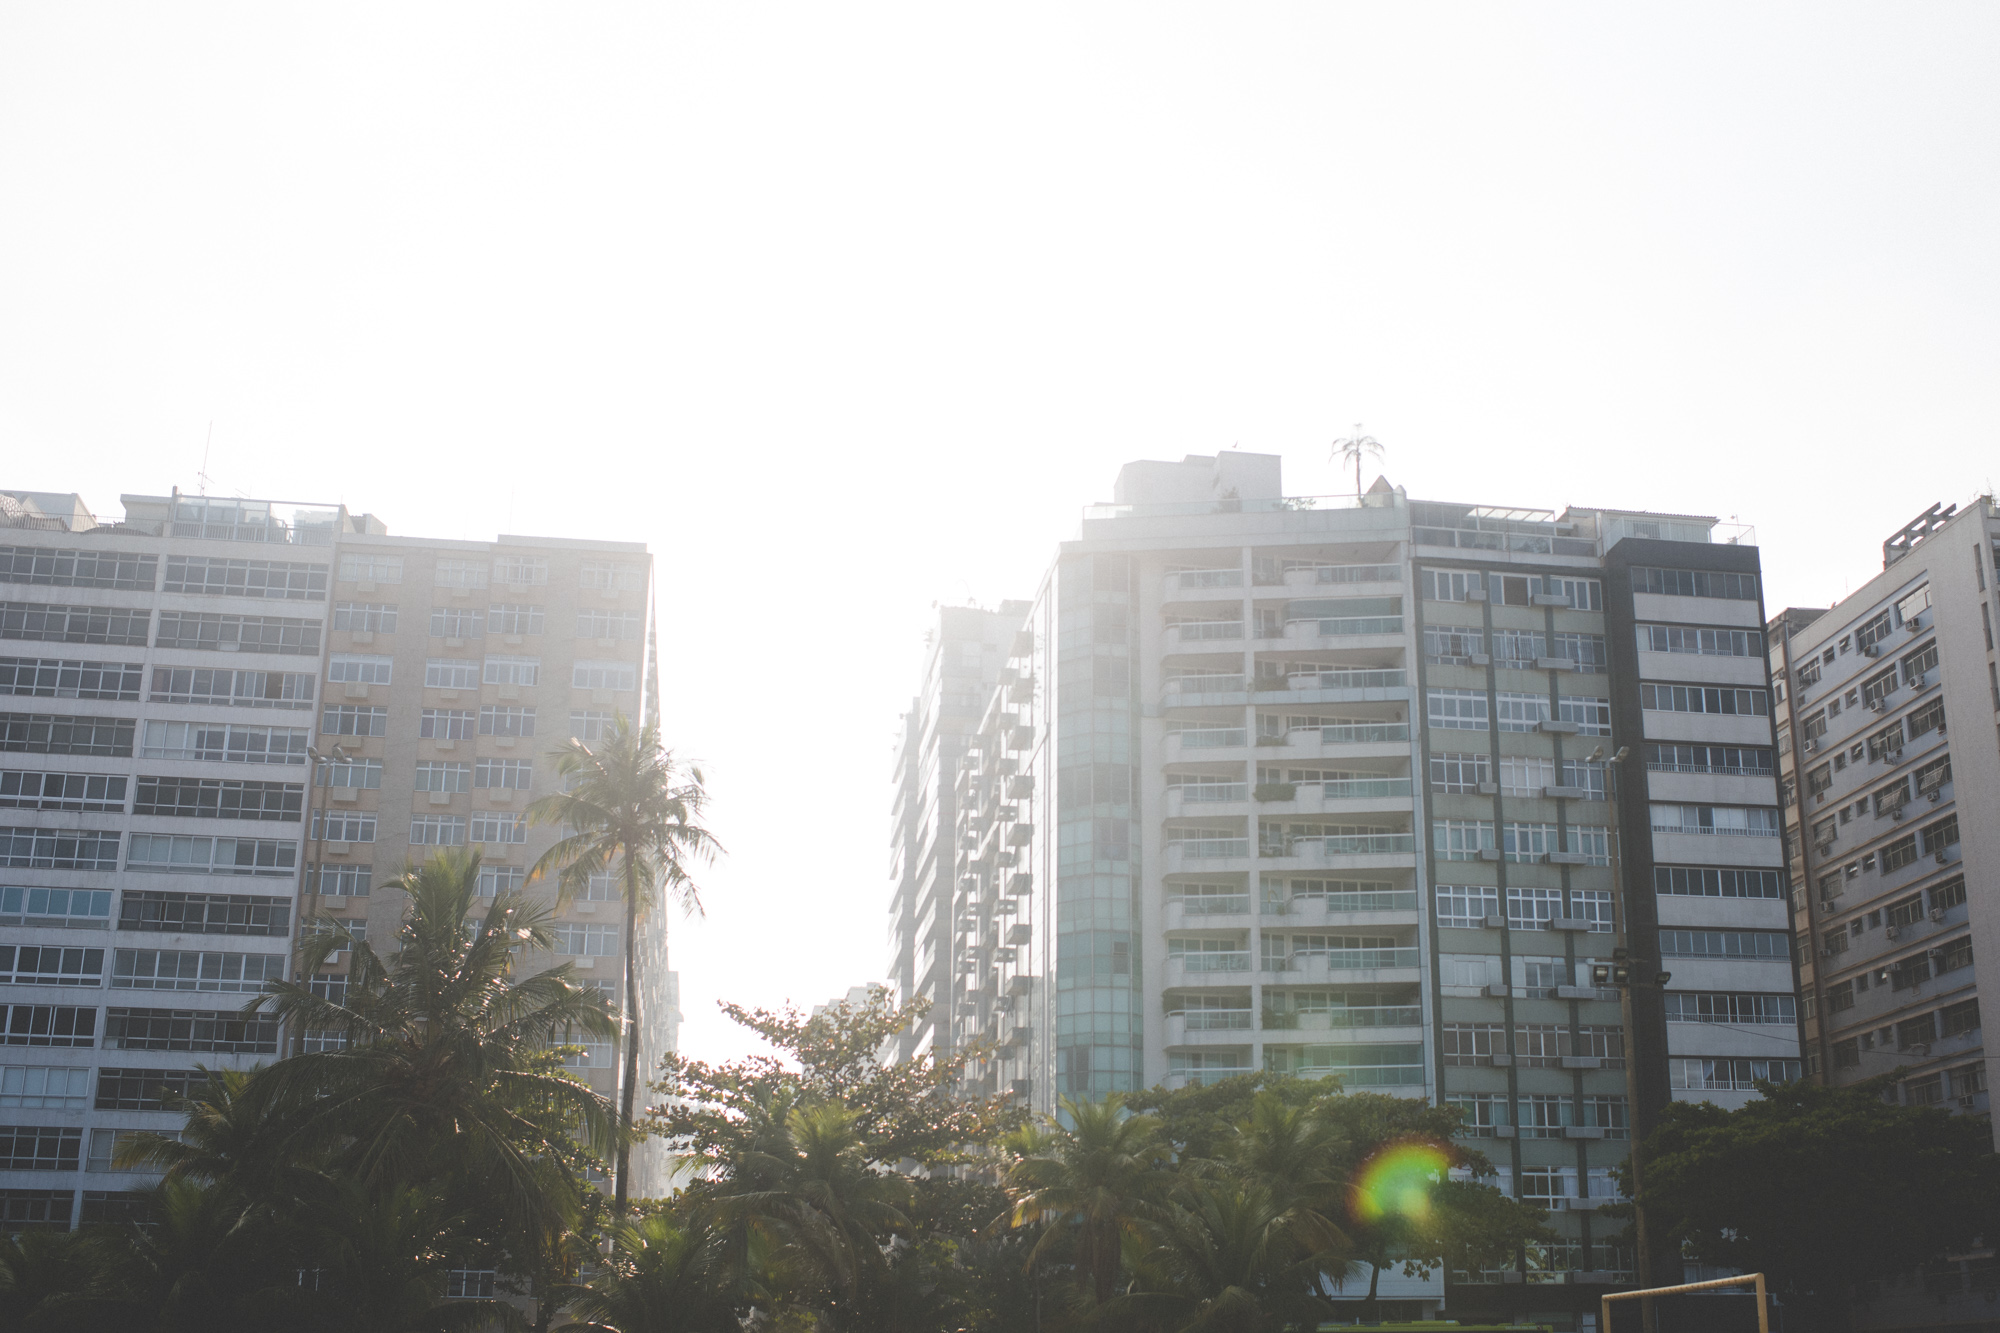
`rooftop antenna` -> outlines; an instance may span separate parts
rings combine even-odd
[[[1379,441],[1363,433],[1362,423],[1355,423],[1352,436],[1333,441],[1331,458],[1343,464],[1352,461],[1355,471],[1357,501],[1362,498],[1361,469],[1364,456],[1371,455],[1379,460],[1383,455],[1383,448]]]
[[[213,423],[211,418],[208,427],[204,447],[204,455],[201,469],[198,473],[199,493],[203,498],[206,494],[207,487],[211,480],[207,471],[212,438]]]

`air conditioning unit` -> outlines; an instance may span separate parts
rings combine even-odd
[[[1948,854],[1946,850],[1940,849],[1934,855],[1935,862],[1940,865],[1944,865],[1948,863]]]
[[[1904,629],[1913,634],[1920,633],[1923,627],[1920,620],[1913,619],[1905,623]]]
[[[1936,907],[1933,907],[1928,914],[1930,920],[1934,923],[1941,923],[1945,915],[1945,909]]]
[[[1904,808],[1899,805],[1891,808],[1890,813],[1893,820],[1900,821],[1904,816]]]
[[[1901,928],[1894,925],[1890,925],[1885,928],[1886,937],[1891,940],[1895,940],[1900,938]]]
[[[1821,945],[1821,952],[1822,956],[1830,958],[1836,956],[1836,950],[1830,945]]]
[[[1927,798],[1930,803],[1937,804],[1941,799],[1941,787],[1931,787],[1927,793]]]
[[[1806,753],[1811,753],[1816,752],[1819,748],[1819,741],[1815,738],[1808,738],[1804,743],[1803,748]]]
[[[1863,655],[1869,658],[1875,658],[1880,656],[1880,649],[1878,645],[1871,643],[1862,648]]]
[[[1920,673],[1913,678],[1912,683],[1913,687],[1920,689],[1925,688],[1928,683],[1927,673]]]

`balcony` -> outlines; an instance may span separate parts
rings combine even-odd
[[[1250,797],[1249,784],[1240,782],[1200,782],[1179,784],[1168,788],[1166,796],[1166,814],[1171,817],[1189,814],[1200,815],[1225,813],[1220,807],[1246,804]]]
[[[1169,649],[1177,647],[1203,647],[1232,645],[1240,650],[1245,636],[1244,621],[1238,620],[1184,621],[1168,626],[1163,637],[1163,643]]]
[[[1377,779],[1353,779],[1315,783],[1259,785],[1258,791],[1265,797],[1281,795],[1283,788],[1290,787],[1294,794],[1290,799],[1260,799],[1258,812],[1268,815],[1402,813],[1408,810],[1412,794],[1412,780],[1404,777],[1385,777]]]
[[[1166,849],[1166,873],[1180,873],[1195,871],[1248,871],[1251,867],[1250,840],[1245,838],[1210,838],[1186,839],[1169,842]]]
[[[1248,702],[1246,676],[1239,672],[1180,676],[1167,681],[1161,699],[1162,708],[1241,705]]]
[[[1301,895],[1285,900],[1264,902],[1261,914],[1266,919],[1281,918],[1284,925],[1343,925],[1350,926],[1407,924],[1419,910],[1418,896],[1412,889],[1376,892],[1348,892],[1309,896]]]
[[[1185,895],[1169,899],[1166,904],[1165,923],[1168,930],[1179,929],[1219,928],[1246,929],[1252,924],[1252,907],[1248,892],[1238,895]]]
[[[1334,869],[1392,869],[1413,867],[1416,849],[1414,833],[1398,832],[1289,838],[1281,843],[1264,844],[1259,850],[1259,866],[1265,870],[1329,868]]]
[[[1168,1013],[1166,1022],[1165,1041],[1166,1046],[1246,1046],[1257,1040],[1253,1024],[1253,1012],[1247,1005],[1240,1009],[1203,1009]]]
[[[1386,1041],[1421,1041],[1422,1014],[1420,1005],[1404,1006],[1356,1006],[1304,1012],[1283,1012],[1267,1009],[1263,1012],[1261,1027],[1266,1031],[1321,1033],[1359,1033],[1353,1040]]]
[[[1404,619],[1401,615],[1380,615],[1294,619],[1285,621],[1282,637],[1285,641],[1303,646],[1315,644],[1396,647],[1402,646]],[[1378,642],[1364,644],[1367,639]]]
[[[1391,585],[1400,591],[1402,584],[1402,566],[1392,565],[1318,565],[1288,568],[1283,572],[1283,583],[1285,587],[1302,591],[1327,587],[1377,584]]]
[[[1189,1087],[1209,1086],[1229,1078],[1244,1076],[1256,1072],[1248,1063],[1235,1067],[1177,1071],[1168,1074],[1165,1086],[1172,1092]]]
[[[1165,738],[1164,758],[1169,761],[1185,759],[1235,758],[1222,752],[1249,748],[1251,735],[1247,728],[1200,727],[1168,732]]]
[[[1244,571],[1239,568],[1220,568],[1216,569],[1183,570],[1166,575],[1161,586],[1164,600],[1215,600],[1218,590],[1240,589],[1245,586]]]
[[[1286,957],[1271,956],[1262,960],[1265,984],[1288,985],[1308,984],[1317,980],[1337,980],[1343,982],[1415,983],[1418,979],[1420,949],[1411,947],[1317,950],[1296,952]]]
[[[1252,979],[1250,953],[1246,950],[1224,952],[1199,952],[1169,955],[1166,966],[1166,985],[1170,987],[1227,987],[1240,989],[1249,985]]]

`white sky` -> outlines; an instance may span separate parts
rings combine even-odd
[[[931,603],[1030,595],[1055,543],[1128,459],[1243,447],[1284,453],[1292,492],[1338,491],[1325,443],[1359,420],[1388,446],[1388,474],[1420,497],[1551,507],[1573,502],[1737,515],[1760,531],[1772,604],[1825,604],[1878,568],[1880,540],[1934,500],[1963,500],[1989,484],[1999,398],[2000,10],[1990,5],[847,4],[85,5],[0,2],[0,486],[79,491],[114,513],[118,492],[194,488],[211,420],[214,491],[345,502],[420,535],[488,537],[499,531],[646,539],[661,556],[669,739],[706,762],[729,860],[707,876],[708,919],[676,929],[689,1050],[713,1057],[745,1048],[714,999],[819,1001],[883,971],[890,737],[916,679]]]

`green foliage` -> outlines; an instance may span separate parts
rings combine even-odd
[[[1884,1078],[1843,1089],[1800,1083],[1759,1086],[1762,1097],[1733,1112],[1707,1103],[1673,1102],[1647,1142],[1643,1201],[1651,1230],[1666,1245],[1682,1245],[1700,1262],[1766,1273],[1776,1289],[1837,1327],[1852,1288],[1973,1248],[1976,1238],[1995,1236],[2000,1206],[2000,1161],[1991,1150],[1990,1127],[1981,1119],[1883,1102]]]

